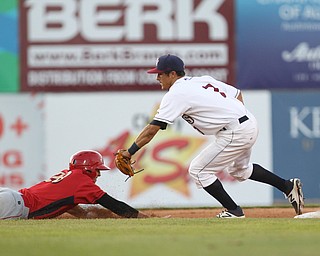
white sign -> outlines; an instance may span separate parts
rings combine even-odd
[[[22,95],[1,94],[0,97],[0,186],[18,189],[32,185],[45,177],[45,169],[44,134],[43,97],[39,95],[28,94]]]
[[[194,9],[194,0],[112,0],[71,0],[67,1],[63,0],[27,0],[24,5],[29,9],[27,18],[29,31],[28,38],[31,42],[42,42],[47,41],[54,42],[61,42],[71,40],[79,33],[86,41],[120,41],[124,39],[127,41],[142,41],[145,37],[144,26],[150,24],[154,25],[157,30],[157,40],[162,41],[194,41],[194,24],[198,22],[206,23],[209,29],[208,33],[210,40],[226,40],[228,37],[228,28],[226,18],[218,10],[226,0],[202,0]],[[149,6],[153,6],[152,10],[144,9]],[[59,26],[47,26],[50,24],[59,24]],[[50,12],[50,7],[55,10]],[[175,13],[174,17],[171,15]]]

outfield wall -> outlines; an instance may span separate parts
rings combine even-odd
[[[211,138],[204,138],[181,119],[165,131],[161,131],[152,142],[135,156],[139,159],[137,168],[145,168],[144,172],[125,182],[125,176],[115,169],[113,161],[113,153],[119,148],[128,148],[144,126],[155,114],[164,92],[131,92],[115,93],[99,92],[101,93],[25,94],[0,94],[0,185],[16,189],[34,184],[66,167],[70,157],[74,152],[84,149],[94,149],[100,151],[112,170],[103,174],[98,183],[104,189],[112,195],[137,207],[177,207],[218,206],[217,202],[213,200],[202,190],[196,189],[187,172],[188,164],[208,142]],[[318,156],[320,151],[320,93],[315,91],[302,93],[292,92],[244,91],[245,103],[258,119],[260,130],[259,138],[253,150],[252,161],[260,164],[286,178],[300,177],[303,183],[306,202],[319,202],[320,194],[320,174],[319,170],[320,160]],[[282,194],[268,186],[249,181],[241,183],[232,180],[229,176],[224,174],[219,177],[223,182],[226,188],[240,205],[269,205],[285,199]]]

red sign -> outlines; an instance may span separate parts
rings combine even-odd
[[[234,64],[234,0],[187,0],[145,1],[129,0],[125,1],[119,0],[110,1],[58,0],[54,1],[48,0],[32,1],[20,1],[21,69],[21,86],[23,91],[128,90],[160,90],[154,75],[147,75],[146,70],[155,66],[156,59],[160,56],[169,53],[175,54],[181,57],[186,65],[188,75],[211,75],[220,80],[233,84],[235,77]]]

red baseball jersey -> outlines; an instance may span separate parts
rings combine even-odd
[[[52,218],[57,216],[65,212],[79,204],[93,204],[106,193],[98,186],[94,182],[89,176],[83,174],[82,170],[64,170],[48,179],[29,188],[24,188],[18,191],[22,194],[26,206],[30,209],[28,217],[37,219]]]

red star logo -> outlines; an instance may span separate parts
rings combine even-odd
[[[16,136],[21,136],[25,129],[28,129],[28,125],[22,121],[21,117],[20,116],[15,120],[17,121],[10,126],[10,128],[18,135]]]
[[[182,136],[176,132],[169,129],[165,134],[159,134],[149,146],[148,150],[142,149],[136,156],[137,164],[134,166],[137,170],[145,167],[145,171],[136,175],[132,181],[132,185],[129,197],[133,198],[153,187],[159,184],[166,186],[170,189],[187,197],[190,197],[189,179],[187,159],[190,159],[192,155],[200,149],[205,142],[205,139],[200,137]]]

